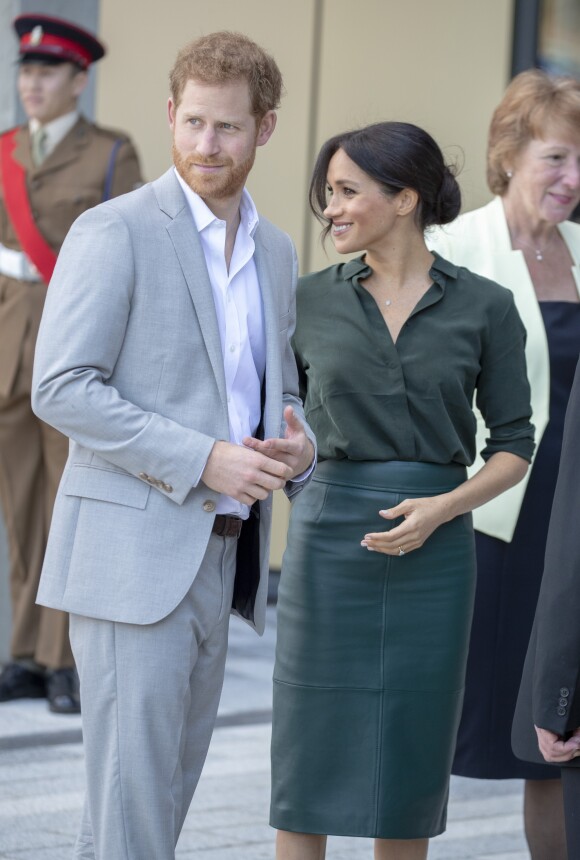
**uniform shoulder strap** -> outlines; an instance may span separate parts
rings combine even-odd
[[[38,270],[44,282],[48,284],[56,264],[57,256],[37,227],[31,210],[26,183],[26,172],[23,166],[12,157],[16,144],[16,135],[19,129],[15,128],[0,136],[0,176],[4,192],[4,199],[7,213],[23,250]]]

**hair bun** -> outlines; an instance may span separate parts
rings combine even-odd
[[[441,224],[446,224],[452,222],[459,214],[461,207],[461,191],[455,175],[457,168],[445,165],[441,184],[437,195],[436,206],[436,214],[437,218],[436,223]]]

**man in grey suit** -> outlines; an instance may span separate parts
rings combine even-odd
[[[294,325],[295,253],[290,239],[259,215],[244,185],[258,147],[266,143],[274,130],[282,80],[274,60],[249,39],[236,33],[215,33],[192,42],[179,53],[170,77],[169,123],[173,133],[174,168],[141,189],[91,210],[76,221],[64,244],[49,290],[36,352],[32,405],[39,416],[71,438],[70,453],[57,498],[39,592],[39,602],[71,613],[71,641],[80,677],[87,778],[85,811],[74,857],[104,860],[171,860],[206,756],[222,687],[230,607],[261,634],[265,620],[272,490],[282,488],[292,496],[306,481],[314,458],[314,441],[304,422],[290,340]]]

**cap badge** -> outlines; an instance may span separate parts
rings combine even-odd
[[[30,36],[29,44],[35,46],[39,45],[41,43],[44,33],[43,27],[40,25],[36,25],[32,30]]]

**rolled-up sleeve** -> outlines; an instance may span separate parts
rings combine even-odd
[[[485,446],[481,453],[484,461],[501,450],[512,453],[530,462],[534,451],[534,427],[531,421],[530,387],[526,371],[525,348],[526,332],[516,308],[512,295],[506,291],[502,305],[490,321],[484,342],[480,373],[477,384],[476,403],[482,415],[489,433]]]

